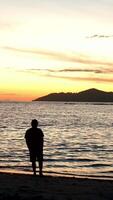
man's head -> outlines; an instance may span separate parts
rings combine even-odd
[[[38,121],[35,119],[33,119],[31,123],[32,128],[37,128],[38,124]]]

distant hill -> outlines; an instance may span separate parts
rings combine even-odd
[[[40,97],[32,101],[57,101],[74,102],[113,102],[113,92],[107,92],[103,91],[93,88],[91,89],[90,89],[77,93],[52,93],[45,96]]]

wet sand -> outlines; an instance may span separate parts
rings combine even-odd
[[[12,200],[16,199],[17,200],[48,200],[106,200],[110,199],[109,200],[113,199],[113,181],[111,180],[103,180],[87,178],[64,177],[54,176],[47,176],[39,177],[38,174],[35,178],[33,175],[29,174],[23,174],[0,172],[0,200]]]

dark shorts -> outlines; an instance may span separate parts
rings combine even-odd
[[[43,153],[41,152],[30,152],[30,162],[41,161],[43,161]]]

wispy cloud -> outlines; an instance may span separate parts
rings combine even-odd
[[[87,73],[102,74],[108,74],[113,73],[113,69],[111,65],[111,67],[107,67],[107,68],[102,66],[98,67],[92,67],[91,65],[91,68],[88,64],[88,67],[82,67],[84,68],[80,67],[67,67],[63,68],[63,66],[60,67],[54,66],[51,68],[43,68],[39,67],[31,68],[29,67],[28,69],[27,65],[24,69],[24,67],[17,67],[19,68],[13,67],[5,67],[4,66],[5,70],[12,72],[12,71],[28,73],[32,73],[34,74],[43,72],[54,73],[60,73],[58,74],[66,73],[64,74],[68,73],[66,74],[73,73],[74,75],[74,71],[76,74],[76,72]]]
[[[64,73],[62,72],[66,73],[75,72],[76,73],[77,72],[81,72],[86,73],[84,72],[89,73],[102,74],[106,73],[104,74],[109,73],[113,73],[113,69],[109,68],[102,68],[94,69],[82,68],[84,69],[78,68],[69,68],[55,69],[56,70],[52,69],[48,69],[44,68],[46,69],[39,68],[35,69],[37,68],[34,69],[33,68],[25,70],[27,71],[36,73],[34,72],[43,72],[58,73]]]
[[[12,25],[8,23],[4,23],[0,21],[0,29],[9,29],[11,26]]]
[[[41,49],[32,49],[18,48],[5,46],[5,47],[2,48],[9,51],[24,53],[29,54],[33,54],[39,56],[39,55],[45,57],[49,59],[53,59],[66,62],[79,63],[86,65],[88,64],[93,65],[97,65],[112,66],[113,68],[113,62],[109,62],[101,60],[96,60],[86,55],[83,55],[75,52],[74,54],[74,52],[70,54],[71,53],[67,53],[57,52]]]
[[[113,78],[111,78],[111,74],[113,74],[113,63],[112,61],[96,60],[86,55],[84,55],[77,53],[68,54],[60,52],[55,52],[46,50],[34,49],[27,49],[8,47],[4,47],[5,50],[11,51],[29,54],[35,54],[36,56],[40,55],[46,57],[59,60],[62,61],[66,61],[70,63],[67,63],[67,67],[63,67],[63,65],[60,67],[55,66],[51,67],[44,68],[38,67],[33,68],[32,66],[30,69],[30,67],[22,69],[18,69],[18,71],[29,73],[36,75],[37,77],[40,76],[54,78],[64,79],[72,81],[81,81],[98,82],[113,83]],[[75,68],[73,65],[75,62]],[[81,65],[79,67],[79,63],[83,65]],[[80,73],[80,74],[77,73],[81,72]],[[78,76],[79,74],[79,78]]]
[[[18,94],[14,93],[8,93],[0,92],[0,95],[9,96],[16,96]]]
[[[63,79],[74,81],[87,81],[96,82],[100,82],[113,83],[113,79],[112,78],[108,78],[96,77],[77,77],[63,76],[52,75],[48,75],[48,77],[56,78],[60,79],[58,78]]]
[[[74,62],[81,63],[87,63],[89,62],[87,61],[92,62],[88,60],[90,59],[87,60],[87,56],[84,56],[77,53],[70,54],[59,52],[51,51],[43,49],[30,49],[18,48],[5,46],[4,48],[3,46],[3,49],[15,52],[17,52],[29,54],[39,55],[41,56],[50,58],[62,61]]]
[[[13,29],[13,31],[21,24],[18,22],[4,21],[0,20],[0,30],[4,31],[2,30],[8,30],[12,31]]]
[[[92,38],[96,39],[95,38],[99,39],[103,39],[106,38],[104,39],[109,38],[113,38],[113,35],[109,35],[99,34],[95,34],[93,35],[85,37],[88,39],[94,39]]]
[[[50,72],[68,72],[66,73],[73,72],[81,72],[86,73],[84,72],[89,73],[96,73],[100,74],[103,73],[101,74],[106,73],[113,73],[113,69],[85,69],[87,68],[82,69],[78,68],[77,70],[77,68],[73,69],[69,68],[71,69],[65,68],[67,69],[55,70],[47,70]]]
[[[109,83],[113,83],[113,79],[111,77],[111,74],[113,74],[113,69],[104,69],[106,68],[100,69],[95,69],[97,70],[91,69],[76,69],[78,68],[72,69],[68,69],[68,68],[53,70],[55,69],[40,69],[42,68],[35,69],[31,68],[32,69],[25,70],[27,71],[25,72],[32,73],[35,75],[39,75],[45,77],[61,79],[63,79],[71,81],[84,81],[95,82],[102,83],[100,82]],[[77,72],[82,72],[86,74],[82,74],[80,73],[80,74],[79,78],[78,75],[75,73]],[[106,76],[106,74],[109,74],[110,76]]]
[[[21,69],[17,69],[17,72],[23,73],[27,74],[27,73],[38,77],[39,76],[47,78],[50,77],[48,78],[64,79],[70,81],[79,81],[94,82],[103,83],[101,82],[108,83],[113,83],[113,78],[111,78],[111,76],[113,73],[113,69],[111,68],[103,68],[101,67],[97,69],[79,68],[67,68],[57,69],[55,68],[51,69],[45,68],[43,69],[38,67],[36,68],[31,68]],[[9,95],[15,96],[17,94],[13,93],[5,93],[4,95],[8,96]],[[80,73],[79,78],[78,75],[79,71]]]

